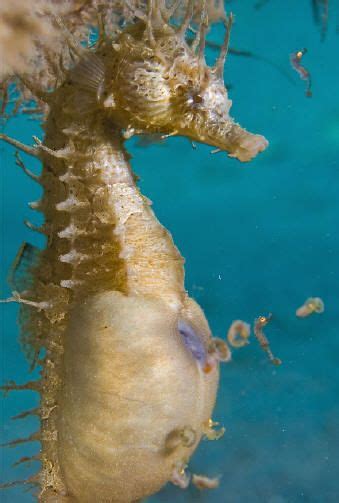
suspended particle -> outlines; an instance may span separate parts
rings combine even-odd
[[[324,312],[324,303],[322,299],[318,297],[311,297],[306,300],[303,305],[299,307],[296,311],[296,316],[302,318],[308,317],[310,315],[314,313],[316,313],[320,314]]]
[[[227,334],[227,339],[230,345],[234,347],[239,348],[249,344],[250,328],[249,324],[241,320],[236,320],[232,322]]]

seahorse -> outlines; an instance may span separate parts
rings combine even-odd
[[[41,380],[23,385],[8,385],[5,389],[34,389],[40,393],[40,407],[34,413],[40,416],[40,431],[30,437],[41,441],[41,470],[26,483],[38,485],[40,502],[134,502],[157,492],[168,480],[186,488],[190,479],[184,469],[204,434],[214,439],[212,415],[218,386],[219,362],[230,358],[226,343],[213,337],[203,311],[185,290],[183,260],[168,231],[159,223],[147,199],[139,191],[123,142],[133,134],[180,135],[215,146],[241,161],[248,161],[267,147],[266,138],[246,132],[229,115],[231,104],[222,78],[229,37],[230,21],[218,61],[210,68],[203,57],[207,24],[203,8],[196,38],[192,43],[186,40],[195,2],[190,1],[181,23],[171,23],[171,9],[150,0],[146,14],[139,12],[137,22],[126,26],[112,41],[104,34],[94,48],[86,49],[69,40],[79,58],[62,83],[48,93],[49,115],[44,125],[45,139],[28,148],[2,134],[2,139],[41,159],[43,168],[41,176],[33,178],[43,187],[43,198],[30,206],[44,214],[44,224],[39,230],[47,236],[46,248],[38,252],[25,243],[17,262],[26,264],[26,276],[13,271],[13,300],[20,303],[20,324],[24,341],[41,367]]]

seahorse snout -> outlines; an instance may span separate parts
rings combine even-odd
[[[261,135],[248,133],[246,130],[242,130],[241,129],[242,133],[239,137],[239,141],[235,141],[232,148],[229,152],[228,156],[236,158],[242,162],[247,162],[253,159],[259,153],[264,151],[268,147],[269,143],[265,137]]]

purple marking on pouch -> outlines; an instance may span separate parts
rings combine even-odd
[[[205,348],[201,339],[194,330],[192,326],[188,324],[182,320],[178,320],[178,330],[187,349],[191,352],[195,359],[199,361],[200,363],[204,364],[206,359],[206,352]]]

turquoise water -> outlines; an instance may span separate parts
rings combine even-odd
[[[272,313],[273,317],[266,330],[273,351],[284,362],[277,368],[272,366],[253,338],[250,345],[233,353],[233,361],[223,366],[219,396],[214,418],[227,428],[224,438],[216,442],[202,442],[190,465],[191,472],[221,477],[219,489],[200,493],[194,487],[184,491],[169,486],[148,501],[153,503],[194,501],[218,503],[333,503],[339,501],[339,411],[338,318],[339,276],[338,197],[339,103],[338,94],[339,2],[334,0],[330,4],[328,33],[322,42],[319,27],[314,23],[310,1],[271,1],[255,10],[252,0],[230,2],[237,19],[232,34],[232,47],[249,50],[280,68],[259,59],[229,56],[224,80],[231,85],[232,113],[236,120],[251,131],[264,134],[270,142],[269,149],[250,164],[242,164],[221,154],[211,155],[209,147],[199,145],[194,150],[185,139],[171,138],[163,145],[141,147],[131,140],[134,169],[141,178],[141,190],[152,200],[157,217],[172,233],[175,241],[186,261],[186,287],[203,307],[215,336],[223,337],[233,319],[241,318],[251,323],[257,315]],[[22,240],[38,244],[40,240],[21,223],[26,217],[39,224],[37,217],[25,204],[39,197],[39,188],[14,166],[13,149],[1,146],[2,181],[1,264],[3,297],[10,295],[4,279]],[[27,366],[17,343],[16,305],[2,305],[2,380],[27,381]],[[12,422],[8,418],[37,403],[33,393],[10,394],[2,406],[5,441],[27,435],[36,429],[37,423],[34,419]],[[4,480],[24,478],[35,469],[22,465],[16,469],[10,467],[19,457],[36,452],[38,445],[28,445],[1,451]],[[302,61],[312,74],[313,98],[305,97],[305,84],[290,66],[288,54],[305,47],[309,50]],[[7,125],[6,133],[31,144],[31,136],[40,132],[37,124],[21,117]],[[325,303],[325,313],[304,319],[295,318],[295,311],[309,296],[321,296]],[[3,503],[30,502],[32,497],[16,488],[1,494]],[[221,32],[215,28],[209,40],[221,40]]]

